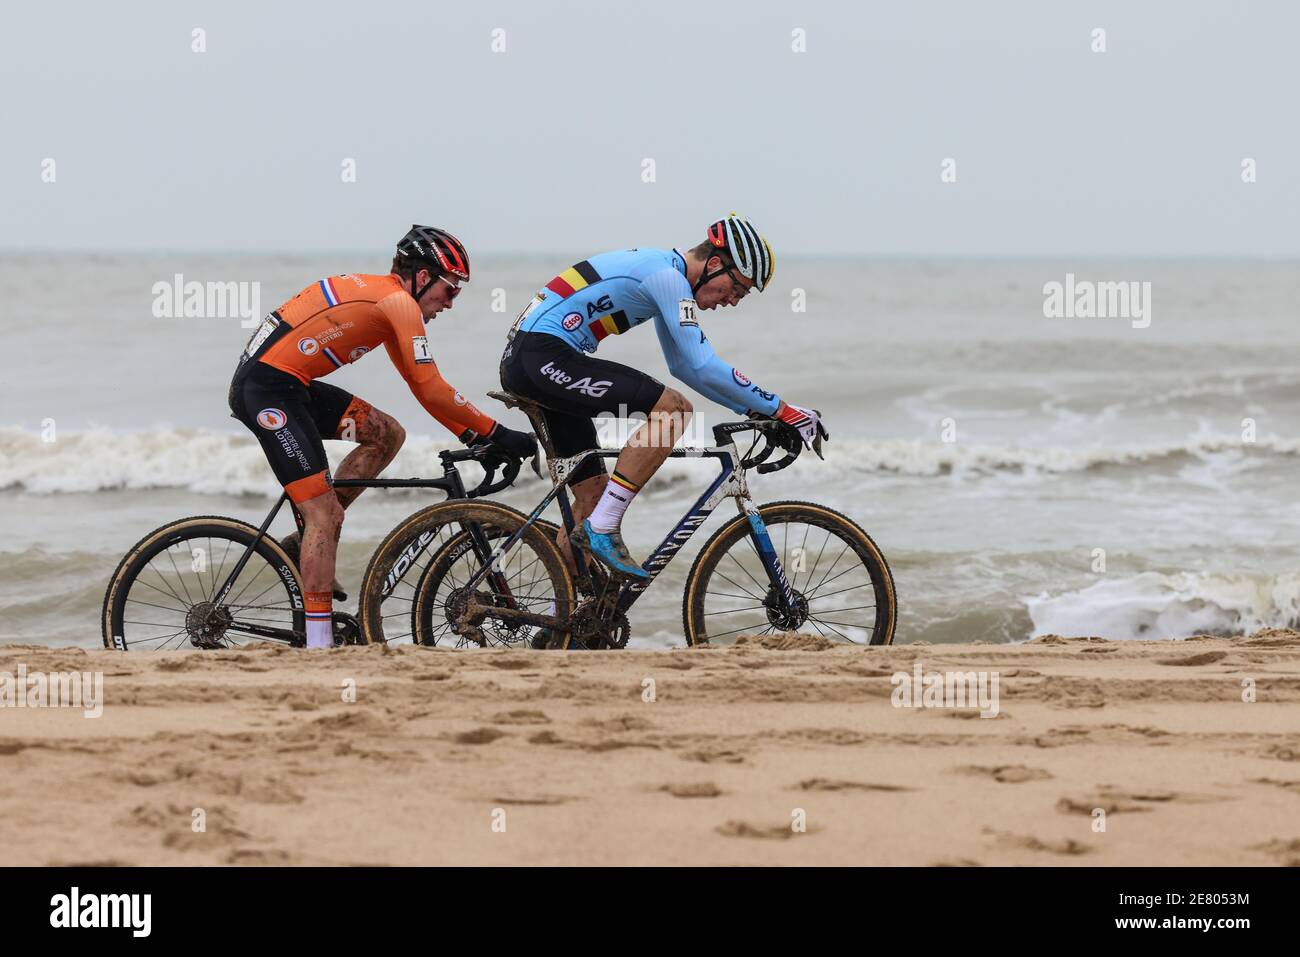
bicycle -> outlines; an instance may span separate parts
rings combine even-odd
[[[620,450],[594,449],[557,460],[539,404],[504,392],[488,395],[528,414],[546,456],[553,486],[529,515],[498,502],[444,501],[414,514],[393,530],[376,551],[363,577],[360,618],[367,641],[411,640],[418,644],[435,644],[454,634],[458,644],[517,644],[530,637],[535,647],[591,649],[625,647],[630,637],[628,611],[727,496],[736,499],[739,513],[707,540],[690,569],[683,597],[683,627],[688,646],[743,633],[795,632],[807,628],[823,637],[874,645],[891,644],[898,614],[893,579],[886,560],[866,531],[841,513],[811,502],[785,501],[755,505],[748,492],[747,470],[769,473],[791,466],[804,447],[797,433],[784,423],[765,419],[715,425],[713,448],[674,448],[669,456],[714,458],[721,472],[643,564],[650,580],[633,581],[609,572],[574,548],[576,575],[565,562],[553,537],[539,526],[541,514],[557,499],[565,528],[573,530],[573,514],[566,488],[575,469],[590,457],[616,458]],[[408,573],[413,579],[408,633],[385,635],[385,622],[403,614],[384,614],[385,603]],[[469,544],[482,535],[495,543],[487,558]],[[756,432],[744,456],[737,451],[736,435]],[[782,551],[778,557],[771,529],[782,525]],[[866,581],[844,587],[843,578],[857,570]],[[527,566],[517,560],[520,546],[535,555]],[[815,614],[813,604],[832,598],[838,601]],[[552,603],[544,614],[533,610],[547,595]],[[857,618],[853,621],[825,619],[826,613]],[[825,533],[810,546],[807,540],[815,529]],[[827,552],[833,537],[839,547],[832,560]],[[724,582],[719,591],[711,587],[715,576]],[[726,617],[750,612],[749,620]],[[850,552],[852,556],[841,571],[839,563]],[[777,450],[784,456],[768,462]]]
[[[121,559],[106,589],[102,615],[103,642],[107,648],[161,650],[187,647],[210,649],[237,646],[245,639],[273,641],[299,647],[305,645],[305,614],[299,569],[267,530],[289,497],[282,494],[259,527],[223,516],[199,516],[168,523],[145,536]],[[336,480],[333,487],[429,489],[445,491],[449,500],[468,501],[500,491],[514,482],[523,463],[483,448],[440,452],[443,475],[439,478]],[[333,615],[335,645],[369,643],[356,617],[337,610]],[[479,527],[464,535],[465,546],[484,559],[490,554],[491,528]],[[484,478],[474,489],[466,489],[457,468],[458,463],[475,461],[484,469]],[[172,616],[170,621],[144,620]],[[233,551],[237,558],[227,571]],[[532,467],[541,475],[535,457]],[[493,577],[498,588],[506,583]]]

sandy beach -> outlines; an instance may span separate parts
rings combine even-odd
[[[1300,865],[1300,633],[1267,630],[1248,637],[1141,642],[1049,637],[1018,645],[910,646],[868,649],[791,641],[669,652],[551,653],[368,647],[313,654],[271,647],[216,653],[138,654],[16,646],[0,648],[0,673],[103,672],[103,710],[95,719],[74,708],[0,707],[0,864],[209,864]],[[895,707],[900,688],[894,674],[984,672],[998,675],[996,716],[982,717],[977,707]]]

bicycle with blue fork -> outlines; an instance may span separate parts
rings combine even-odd
[[[620,450],[598,448],[557,460],[539,404],[510,394],[490,393],[493,397],[528,414],[547,459],[553,486],[529,514],[497,502],[449,500],[416,513],[396,528],[380,546],[364,576],[358,617],[369,641],[411,641],[417,644],[496,645],[575,649],[622,648],[630,638],[629,610],[727,497],[735,500],[739,513],[710,537],[694,560],[683,591],[683,627],[688,646],[741,636],[794,632],[863,645],[890,645],[898,616],[894,583],[886,560],[869,535],[851,519],[825,506],[797,500],[755,504],[749,494],[747,472],[771,473],[791,466],[804,447],[792,428],[772,419],[717,424],[712,448],[674,448],[670,456],[716,459],[721,471],[643,564],[647,580],[614,574],[575,546],[576,575],[567,565],[555,541],[555,527],[540,517],[557,500],[565,528],[575,527],[567,487],[577,467],[592,456],[615,458]],[[737,448],[737,439],[746,434],[753,440],[743,455]]]

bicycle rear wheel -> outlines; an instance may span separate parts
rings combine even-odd
[[[554,529],[547,523],[533,523],[509,554],[499,557],[494,574],[479,584],[472,595],[465,589],[468,581],[484,564],[483,544],[491,548],[524,525],[527,516],[499,503],[450,500],[417,512],[394,529],[379,546],[363,577],[358,616],[368,641],[437,645],[494,644],[525,647],[538,629],[536,625],[506,622],[490,615],[481,623],[481,635],[460,626],[460,616],[469,604],[508,608],[568,619],[575,599],[573,580],[554,541]]]
[[[216,594],[258,533],[255,526],[215,515],[180,520],[153,531],[134,546],[120,562],[107,587],[102,613],[102,633],[105,647],[123,650],[174,650],[192,647],[206,649],[239,646],[250,642],[271,640],[292,643],[305,632],[302,590],[297,570],[274,538],[263,537],[223,599]]]
[[[897,614],[894,583],[886,561],[868,533],[844,515],[823,506],[804,502],[778,502],[761,505],[758,509],[795,598],[795,608],[783,609],[755,546],[750,521],[742,514],[725,525],[706,542],[689,573],[683,604],[683,623],[687,643],[693,646],[720,639],[731,640],[740,635],[796,632],[857,644],[883,645],[892,643]]]
[[[414,639],[420,644],[434,646],[449,642],[456,647],[464,647],[469,639],[457,634],[447,615],[448,601],[478,568],[471,533],[462,530],[438,549],[420,576],[412,603],[411,626]],[[512,592],[524,594],[536,587],[545,570],[540,558],[532,556],[530,561],[522,561],[523,553],[516,548],[509,566],[503,569]],[[503,623],[485,623],[483,630],[487,643],[511,646],[532,641],[540,629],[535,626],[511,627]],[[498,525],[483,527],[484,538],[494,544],[511,532]],[[557,526],[548,521],[539,520],[535,523],[554,542]]]

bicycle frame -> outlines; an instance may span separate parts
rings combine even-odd
[[[795,605],[794,596],[760,513],[750,497],[735,441],[724,445],[701,448],[675,448],[668,453],[670,458],[713,458],[719,460],[721,472],[643,564],[649,580],[626,583],[619,596],[617,609],[625,614],[688,542],[724,498],[735,497],[739,511],[747,516],[757,552],[784,610]],[[571,533],[574,526],[571,506],[565,492],[576,468],[590,458],[616,458],[622,450],[592,449],[571,457],[555,460],[550,463],[555,485],[528,516],[523,526],[493,549],[489,559],[467,582],[464,588],[472,592],[497,565],[500,558],[509,551],[552,502],[558,498],[566,529]],[[510,622],[557,625],[562,623],[551,617],[496,607],[490,613],[491,617]],[[715,438],[747,428],[745,423],[715,426]],[[583,562],[580,552],[575,551],[575,561]]]
[[[461,476],[452,464],[444,461],[444,474],[441,478],[427,479],[342,479],[333,482],[333,488],[422,488],[442,490],[447,493],[448,499],[468,497]],[[287,493],[283,493],[270,510],[258,530],[258,534],[247,547],[214,595],[212,602],[216,605],[224,604],[225,600],[251,556],[288,499]],[[238,631],[252,636],[292,642],[301,635],[290,629],[277,628],[240,621]],[[473,540],[481,558],[488,554],[487,542],[479,529]],[[294,506],[295,517],[301,527],[300,517]]]

